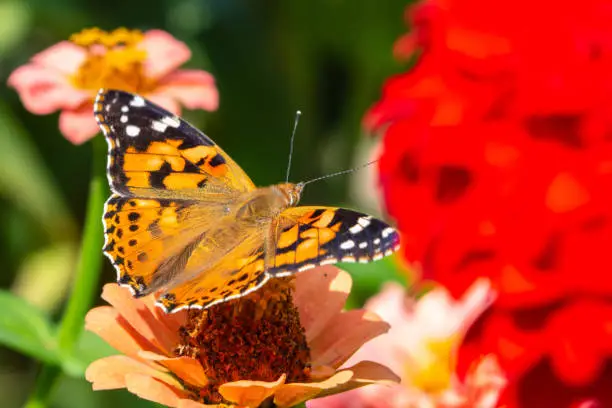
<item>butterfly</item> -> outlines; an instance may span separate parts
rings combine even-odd
[[[246,295],[263,286],[269,279],[289,276],[318,266],[340,262],[368,262],[378,260],[399,248],[398,232],[384,222],[365,214],[342,208],[317,206],[297,206],[304,184],[284,183],[258,189],[243,170],[217,145],[203,133],[182,119],[138,95],[116,90],[100,89],[94,104],[94,116],[108,143],[107,175],[112,193],[105,205],[103,220],[105,232],[104,252],[116,269],[118,283],[128,287],[136,298],[157,292],[157,303],[168,313],[191,307],[204,308]]]

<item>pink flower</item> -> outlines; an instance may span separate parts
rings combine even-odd
[[[93,100],[99,88],[112,88],[139,93],[176,114],[180,113],[181,105],[191,109],[215,110],[218,105],[218,95],[213,76],[203,70],[178,70],[179,66],[189,60],[191,53],[188,47],[164,31],[152,30],[142,33],[138,31],[121,28],[109,33],[93,27],[72,36],[71,41],[63,41],[33,56],[29,63],[18,68],[9,76],[8,84],[17,90],[25,107],[34,114],[47,114],[60,110],[59,127],[64,136],[74,144],[81,144],[99,132],[92,113]]]
[[[494,297],[488,281],[483,279],[476,282],[460,301],[455,301],[443,287],[435,288],[417,301],[406,297],[404,288],[396,284],[388,284],[379,295],[369,301],[365,308],[379,315],[391,325],[390,331],[366,343],[346,364],[351,364],[363,360],[375,361],[386,365],[401,377],[401,384],[388,386],[375,385],[309,402],[309,408],[360,407],[470,408],[474,407],[483,408],[495,407],[500,393],[506,382],[494,356],[489,355],[474,363],[464,381],[460,382],[455,374],[456,352],[467,330],[490,304]]]

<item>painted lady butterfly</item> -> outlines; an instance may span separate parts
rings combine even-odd
[[[108,179],[113,193],[106,204],[104,217],[105,237],[104,252],[117,270],[119,284],[128,286],[136,298],[161,290],[158,303],[167,313],[190,307],[204,308],[245,295],[259,288],[272,278],[288,276],[317,266],[339,262],[368,262],[380,259],[399,248],[398,232],[384,222],[364,214],[341,208],[310,206],[296,207],[304,184],[285,183],[258,189],[241,168],[212,140],[180,118],[137,95],[119,91],[101,89],[93,106],[95,117],[108,142]]]

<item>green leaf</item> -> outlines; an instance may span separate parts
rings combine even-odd
[[[7,291],[0,291],[0,326],[0,343],[32,357],[50,363],[54,363],[58,361],[58,349],[55,340],[54,332],[52,324],[46,315],[38,309],[20,298]]]

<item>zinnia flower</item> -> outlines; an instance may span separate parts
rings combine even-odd
[[[459,374],[464,374],[481,353],[495,354],[510,383],[501,401],[509,407],[575,407],[587,400],[612,407],[612,389],[608,386],[612,373],[612,259],[608,254],[612,244],[612,98],[612,34],[610,2],[591,0],[578,4],[563,2],[426,0],[409,9],[408,16],[414,31],[397,42],[396,52],[403,55],[421,52],[414,69],[387,81],[381,100],[369,112],[364,122],[372,129],[385,129],[379,174],[386,205],[402,232],[404,255],[409,262],[418,263],[423,273],[445,285],[454,296],[460,296],[478,277],[487,276],[498,294],[497,301],[469,331],[459,353]]]
[[[381,292],[367,303],[366,309],[379,315],[392,326],[389,332],[369,341],[347,361],[348,365],[364,359],[376,361],[389,367],[401,377],[401,384],[388,387],[372,386],[312,401],[308,404],[310,408],[337,407],[426,408],[430,407],[459,408],[495,408],[499,395],[506,382],[494,356],[490,355],[479,358],[473,364],[464,383],[460,382],[455,373],[456,353],[466,331],[490,304],[494,295],[487,280],[482,278],[474,284],[461,300],[454,300],[443,287],[436,287],[418,300],[407,297],[405,289],[397,284],[387,284]]]
[[[95,390],[125,388],[141,397],[172,407],[202,407],[212,403],[244,407],[258,407],[265,401],[270,401],[279,407],[288,407],[317,396],[327,395],[373,383],[391,383],[398,379],[388,368],[373,362],[362,362],[347,368],[338,369],[363,343],[388,330],[389,326],[372,312],[361,310],[341,311],[351,286],[350,276],[337,268],[326,266],[299,275],[293,280],[275,279],[259,290],[245,297],[204,310],[195,310],[166,314],[154,305],[153,295],[134,300],[127,289],[111,284],[104,286],[103,298],[112,305],[91,309],[86,318],[86,328],[98,334],[111,345],[125,354],[108,357],[94,362],[87,369],[86,376]]]
[[[141,94],[174,113],[179,114],[182,104],[189,109],[215,110],[218,105],[218,93],[212,76],[203,70],[178,70],[179,66],[189,60],[191,53],[188,47],[164,31],[152,30],[145,32],[121,28],[109,33],[93,27],[73,35],[70,41],[63,41],[35,55],[29,63],[16,69],[9,77],[8,84],[17,90],[25,107],[34,114],[48,114],[61,109],[58,128],[71,143],[79,144],[88,140],[99,131],[91,112],[94,98],[99,88],[113,88]]]

